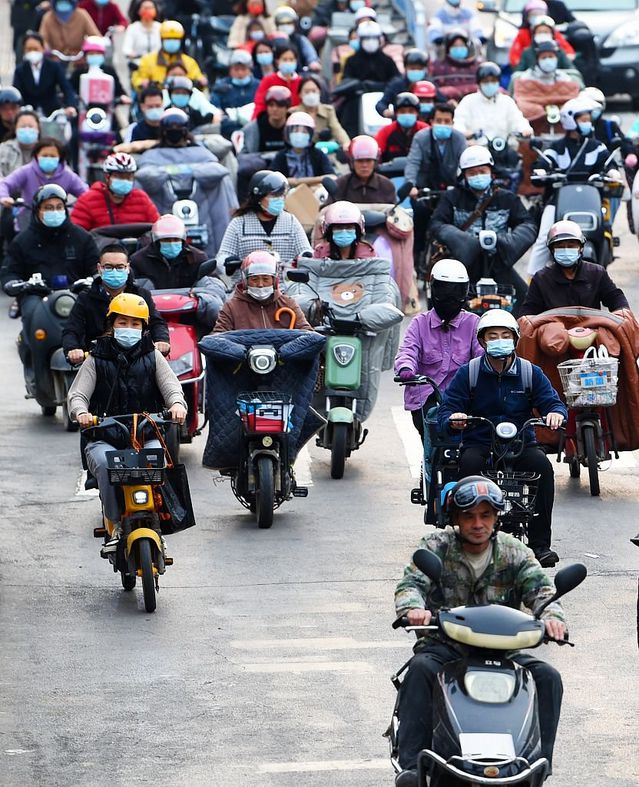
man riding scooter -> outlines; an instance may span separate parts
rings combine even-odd
[[[499,514],[505,507],[503,492],[494,482],[479,476],[462,477],[449,492],[446,503],[454,529],[437,530],[421,540],[419,547],[433,551],[443,563],[443,595],[436,593],[431,581],[412,563],[407,566],[395,592],[395,607],[398,616],[407,616],[410,626],[428,625],[436,611],[466,605],[499,604],[517,609],[524,605],[534,612],[554,595],[553,584],[529,549],[511,536],[499,531]],[[459,651],[429,632],[425,638],[420,638],[400,689],[398,743],[401,772],[396,776],[395,787],[417,787],[417,761],[420,751],[431,746],[433,713],[432,704],[433,686],[445,664],[459,658]],[[560,674],[554,667],[526,653],[516,652],[512,660],[529,670],[535,682],[541,730],[541,754],[551,766],[554,743],[560,715],[563,688]],[[556,601],[547,606],[541,616],[548,637],[561,641],[565,633],[565,617],[560,604]]]

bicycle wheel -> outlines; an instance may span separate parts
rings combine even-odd
[[[587,424],[582,427],[583,431],[583,440],[588,470],[590,490],[591,496],[599,496],[600,492],[598,460],[597,455],[596,436],[594,426]]]

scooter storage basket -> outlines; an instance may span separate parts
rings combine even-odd
[[[590,350],[597,351],[593,346],[586,353],[582,359],[565,361],[557,365],[568,406],[577,408],[608,407],[616,404],[618,381],[618,359],[609,357],[605,348],[600,347],[598,355],[589,355]]]
[[[106,453],[109,480],[112,485],[140,484],[138,485],[161,484],[164,479],[166,470],[165,465],[165,458],[163,449],[143,449],[139,451],[130,450],[111,451]]]
[[[290,432],[290,418],[293,408],[291,396],[280,392],[257,391],[257,392],[239,393],[237,400],[237,406],[244,430],[249,434],[277,434]]]

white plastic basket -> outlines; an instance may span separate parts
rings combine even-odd
[[[566,361],[558,364],[558,368],[568,407],[578,408],[609,407],[616,404],[618,381],[618,359],[609,357],[606,347],[602,346],[598,348],[592,347],[588,348],[582,359]]]

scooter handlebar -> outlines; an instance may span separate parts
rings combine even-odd
[[[415,625],[410,622],[407,616],[402,616],[394,620],[391,627],[395,630],[402,628],[413,630],[438,630],[438,617],[437,613],[432,613],[432,615],[430,623],[426,625]]]

